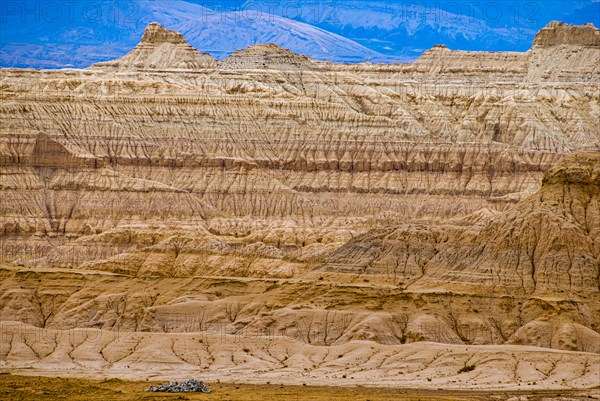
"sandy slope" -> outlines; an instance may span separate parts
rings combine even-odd
[[[2,369],[30,374],[102,377],[177,379],[183,377],[201,377],[206,380],[237,381],[252,383],[272,382],[285,384],[338,385],[359,385],[457,389],[468,388],[507,389],[562,389],[598,387],[600,376],[600,354],[578,353],[519,346],[471,346],[430,343],[417,343],[398,346],[386,346],[372,342],[353,342],[327,347],[312,346],[280,337],[194,333],[184,334],[130,333],[83,329],[67,331],[44,330],[19,323],[2,323]],[[458,373],[459,367],[474,365],[474,371]]]

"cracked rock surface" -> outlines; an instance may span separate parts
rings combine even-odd
[[[258,45],[237,52],[220,62],[188,45],[182,35],[151,23],[139,45],[124,57],[83,70],[0,70],[0,368],[41,374],[112,375],[173,379],[172,371],[206,379],[293,383],[411,385],[428,387],[591,388],[600,381],[600,97],[600,30],[552,22],[537,35],[530,51],[522,53],[472,53],[436,46],[412,64],[347,65],[318,62],[273,45]],[[476,365],[471,372],[457,373],[466,365]]]

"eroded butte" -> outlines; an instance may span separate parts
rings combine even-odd
[[[124,57],[83,70],[0,70],[0,333],[0,369],[30,374],[165,377],[196,374],[207,379],[326,384],[372,384],[456,388],[592,388],[600,382],[600,40],[599,29],[552,22],[538,33],[530,51],[523,53],[469,53],[436,46],[411,64],[349,65],[318,62],[273,45],[252,46],[220,62],[188,45],[182,35],[151,23],[139,45]],[[461,367],[474,365],[474,370],[458,373]]]

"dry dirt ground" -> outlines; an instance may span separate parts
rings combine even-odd
[[[462,391],[426,390],[359,387],[332,387],[257,385],[226,383],[207,383],[214,393],[209,394],[168,394],[146,393],[148,386],[159,382],[127,381],[116,379],[97,380],[73,378],[55,378],[31,376],[20,376],[8,374],[0,374],[0,400],[102,400],[215,400],[246,401],[261,400],[285,401],[290,400],[315,401],[330,400],[334,401],[351,400],[383,401],[392,400],[474,400],[569,400],[600,399],[600,390],[576,391],[493,392],[475,391]]]

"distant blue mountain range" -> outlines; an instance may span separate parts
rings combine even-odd
[[[600,1],[554,0],[530,1],[490,1],[484,0],[468,1],[394,1],[372,0],[300,0],[259,1],[251,0],[245,2],[240,8],[260,9],[310,24],[351,39],[373,50],[389,56],[416,57],[436,44],[446,44],[450,49],[480,51],[525,51],[529,49],[536,33],[550,21],[555,20],[578,25],[591,22],[600,27]]]
[[[68,1],[0,0],[0,67],[62,68],[69,67],[84,68],[96,62],[121,57],[138,43],[147,24],[154,21],[182,33],[193,46],[222,59],[237,50],[259,43],[273,43],[320,60],[343,62],[402,62],[412,60],[434,44],[443,43],[451,49],[509,51],[524,51],[529,48],[536,32],[553,19],[578,24],[591,22],[600,27],[600,2],[595,0],[553,1],[440,1],[276,0],[227,1],[179,0],[118,0],[96,1],[88,0]]]

